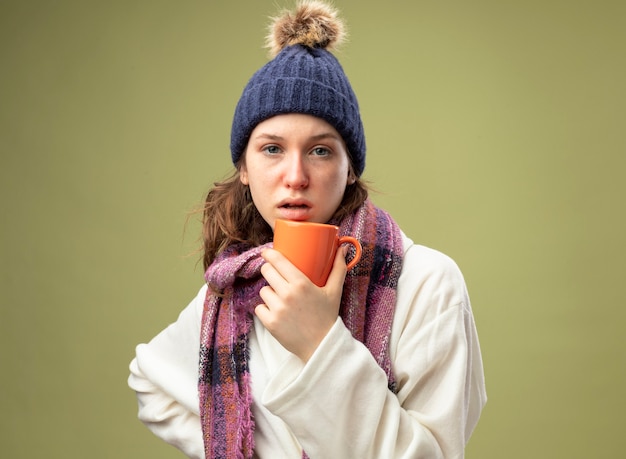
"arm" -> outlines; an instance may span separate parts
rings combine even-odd
[[[310,457],[461,458],[467,441],[485,400],[482,379],[482,367],[473,320],[462,276],[453,262],[437,252],[413,246],[407,253],[398,291],[397,307],[392,334],[391,353],[399,389],[396,395],[388,391],[386,377],[367,349],[353,338],[339,318],[305,366],[288,362],[272,377],[261,402],[288,424]]]
[[[199,335],[203,303],[206,292],[205,285],[193,301],[180,314],[177,321],[166,328],[148,343],[137,346],[136,357],[130,364],[129,386],[136,391],[139,408],[138,417],[155,435],[176,447],[192,458],[204,458],[204,449],[198,410],[198,361]]]

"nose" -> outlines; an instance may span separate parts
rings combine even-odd
[[[308,186],[309,181],[307,169],[304,158],[298,153],[286,155],[285,160],[284,182],[287,187],[294,189],[300,189]]]

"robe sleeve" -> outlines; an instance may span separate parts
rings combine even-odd
[[[138,417],[155,435],[179,449],[191,458],[204,458],[204,449],[199,412],[198,389],[198,358],[202,309],[207,287],[203,286],[199,293],[180,314],[176,322],[171,324],[148,343],[137,345],[136,356],[131,362],[128,384],[136,393],[139,407]]]
[[[392,332],[390,354],[399,389],[396,395],[387,389],[387,378],[367,348],[355,339],[339,318],[306,365],[299,364],[291,356],[271,378],[261,401],[269,410],[288,424],[309,457],[410,458],[464,458],[464,449],[486,400],[482,363],[474,321],[464,280],[456,264],[447,256],[425,247],[412,245],[407,249],[399,283],[397,303]]]

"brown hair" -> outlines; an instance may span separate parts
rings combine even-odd
[[[203,264],[205,271],[219,253],[232,244],[237,243],[244,243],[254,247],[271,241],[273,236],[272,229],[260,214],[254,204],[248,187],[239,180],[240,161],[230,176],[221,182],[216,182],[207,194],[202,211]],[[364,181],[357,177],[355,182],[347,186],[341,203],[330,221],[340,221],[346,216],[352,213],[364,203],[368,196],[368,188]]]

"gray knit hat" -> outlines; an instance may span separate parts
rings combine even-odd
[[[333,126],[344,139],[357,176],[361,175],[365,166],[365,139],[357,99],[339,62],[328,50],[343,38],[343,25],[332,8],[319,1],[306,1],[300,3],[294,13],[285,13],[274,21],[268,42],[276,56],[253,75],[244,89],[235,111],[231,132],[231,157],[235,164],[244,152],[253,129],[262,121],[276,115],[290,113],[309,114],[323,119]]]

